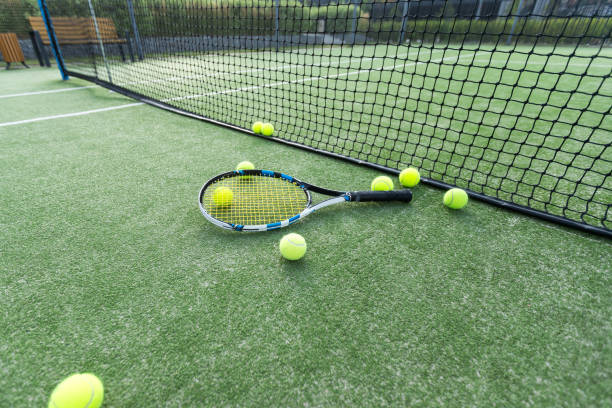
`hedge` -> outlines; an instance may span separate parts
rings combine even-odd
[[[512,41],[517,42],[546,44],[583,42],[587,40],[609,38],[612,27],[612,18],[550,18],[544,19],[528,18],[519,18],[513,32],[514,18],[501,18],[490,20],[452,19],[429,19],[407,20],[404,39],[431,42],[437,40],[442,40],[448,42],[504,42],[513,31]],[[401,29],[401,21],[380,21],[371,21],[366,30],[368,36],[378,41],[398,41]]]
[[[188,36],[209,35],[214,36],[273,35],[275,26],[275,0],[133,0],[140,34],[144,36]],[[498,42],[506,39],[512,30],[515,18],[501,18],[486,20],[463,19],[459,18],[430,17],[421,19],[407,19],[404,38],[408,40],[466,42]],[[539,43],[574,42],[594,39],[609,38],[612,27],[612,17],[586,18],[552,18],[518,18],[512,41]],[[316,32],[318,19],[326,20],[325,31],[329,33],[346,33],[352,30],[354,12],[356,6],[349,4],[322,6],[305,6],[300,0],[281,0],[279,26],[281,34]],[[35,0],[0,0],[0,27],[4,31],[12,31],[24,35],[30,30],[26,16],[39,14]],[[366,12],[358,8],[358,32],[366,34],[372,41],[395,42],[400,38],[401,20],[370,20]],[[112,17],[119,32],[132,31],[125,0],[98,0],[94,2],[98,17]],[[49,3],[52,16],[89,16],[88,0],[55,0]]]

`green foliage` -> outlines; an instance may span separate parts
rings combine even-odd
[[[30,29],[27,17],[33,15],[39,15],[38,7],[35,1],[29,0],[0,0],[0,32],[14,32],[20,37],[26,37]]]
[[[509,36],[512,31],[514,19],[473,20],[472,19],[429,19],[407,20],[404,39],[413,41],[418,40],[426,42],[440,41],[447,42],[497,42]],[[513,33],[513,40],[522,43],[533,43],[544,44],[584,42],[584,39],[595,39],[608,37],[612,18],[577,18],[519,19]],[[401,28],[401,21],[381,20],[369,22],[368,30],[368,36],[375,38],[379,41],[398,41]]]
[[[140,0],[134,2],[140,33],[145,36],[191,36],[203,35],[220,36],[240,35],[249,36],[273,35],[276,23],[276,0],[204,0],[197,2],[186,2],[178,0]],[[407,19],[404,38],[408,40],[455,42],[496,42],[512,33],[513,19],[476,20],[451,18]],[[529,43],[557,43],[561,36],[564,43],[579,41],[585,37],[602,38],[608,37],[612,18],[519,18],[513,34],[513,41]],[[308,6],[297,0],[282,0],[279,10],[279,29],[282,34],[317,32],[317,20],[326,20],[325,31],[329,33],[344,33],[352,31],[355,4],[334,4],[320,7]],[[39,15],[37,0],[0,0],[0,32],[15,32],[24,37],[30,29],[27,17],[31,15]],[[368,37],[380,41],[398,41],[400,36],[401,20],[370,20],[367,13],[371,6],[372,1],[363,1],[357,11],[359,32],[367,32]],[[112,18],[119,33],[132,30],[125,0],[106,0],[95,5],[98,16]],[[49,4],[52,16],[89,16],[88,0],[63,0]],[[455,12],[448,6],[444,15],[451,15]]]
[[[151,1],[144,6],[148,9],[138,15],[152,15],[149,24],[140,22],[140,30],[145,35],[167,35],[178,32],[185,35],[270,35],[274,33],[276,22],[276,2],[272,0],[232,0],[228,1],[209,1],[202,5],[185,6],[183,3]],[[318,7],[307,7],[297,0],[282,1],[279,8],[279,31],[284,34],[308,32],[315,32],[318,19],[326,19],[326,32],[345,32],[351,29],[355,5],[334,5]],[[357,16],[361,15],[358,9]],[[169,25],[170,20],[173,24]]]
[[[51,16],[81,17],[86,17],[90,16],[89,4],[87,0],[63,0],[60,2],[52,2],[48,5],[50,10]],[[118,0],[104,1],[104,6],[112,4],[117,5]],[[120,9],[125,8],[125,1],[120,2]],[[95,9],[98,10],[99,6]]]
[[[326,19],[326,32],[335,33],[341,33],[350,32],[352,28],[355,5],[346,5],[334,5],[318,7],[313,8],[313,18],[317,19]],[[357,12],[357,16],[360,16],[360,11],[358,8]]]
[[[139,29],[143,35],[174,35],[178,32],[185,36],[200,35],[268,35],[274,32],[275,24],[275,0],[232,0],[230,1],[208,1],[203,4],[192,4],[185,6],[183,2],[168,1],[164,2],[156,1],[150,1],[139,5]],[[315,24],[311,17],[311,9],[294,0],[284,1],[279,10],[279,29],[284,32],[300,32],[312,30]]]
[[[156,36],[173,35],[178,32],[185,36],[196,35],[270,35],[274,33],[276,22],[276,0],[243,0],[207,1],[202,4],[187,4],[171,0],[167,1],[150,0],[138,3],[136,13],[138,17],[140,33],[144,35]],[[323,19],[327,21],[326,32],[344,32],[351,29],[355,5],[334,5],[319,7],[307,7],[297,0],[281,1],[279,9],[279,29],[281,33],[286,34],[316,31],[317,20]],[[111,11],[120,5],[113,5],[117,0],[106,1],[104,8],[109,10],[109,16],[113,17],[118,28],[128,25],[126,13],[117,22],[117,15]],[[357,15],[361,14],[358,9]]]

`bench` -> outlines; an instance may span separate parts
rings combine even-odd
[[[67,45],[98,45],[100,40],[104,44],[117,44],[123,61],[125,61],[125,55],[123,49],[123,45],[127,45],[132,61],[134,61],[133,55],[130,44],[126,39],[119,37],[114,23],[110,18],[96,18],[100,35],[100,39],[98,39],[93,19],[88,17],[54,17],[52,20],[56,37],[60,46]],[[39,31],[43,45],[50,45],[49,37],[42,17],[36,17],[32,16],[28,18],[33,31]]]
[[[19,62],[23,64],[26,68],[29,68],[25,62],[25,58],[17,37],[16,33],[2,33],[0,36],[0,53],[3,59],[7,64],[6,69],[10,69],[9,68],[12,62]]]

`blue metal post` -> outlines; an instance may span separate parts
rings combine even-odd
[[[68,80],[69,78],[66,72],[62,54],[57,41],[51,18],[48,12],[46,0],[38,0],[38,3],[45,26],[49,37],[50,45],[60,73],[63,80]]]

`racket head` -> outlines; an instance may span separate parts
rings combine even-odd
[[[199,192],[199,207],[204,217],[217,226],[230,230],[241,231],[266,231],[280,228],[297,221],[300,217],[300,213],[311,205],[311,196],[308,190],[309,185],[282,173],[266,170],[236,170],[217,175],[206,182]],[[221,192],[220,188],[228,188],[232,193],[219,193],[215,198],[215,191]]]

